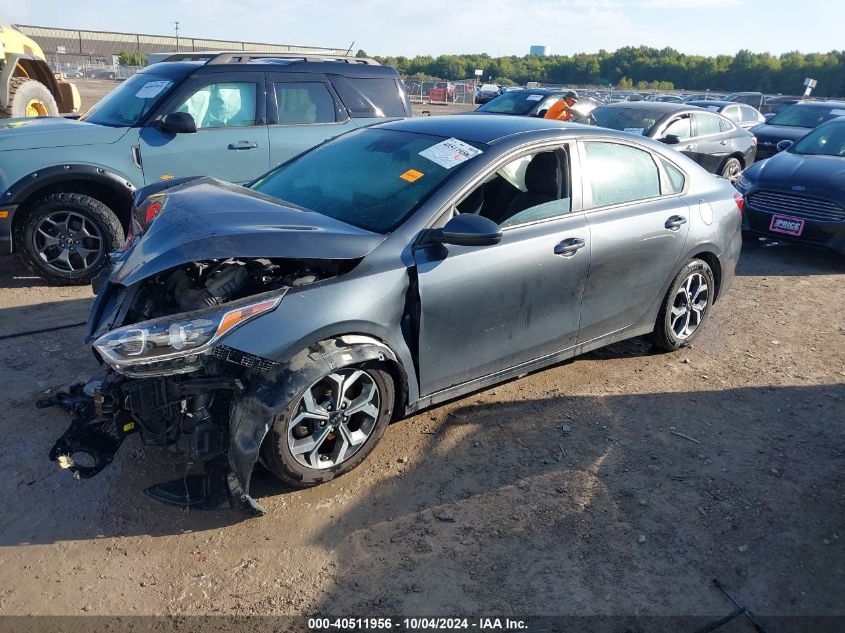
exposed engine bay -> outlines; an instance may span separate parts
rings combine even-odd
[[[146,492],[157,500],[186,507],[209,508],[229,506],[229,501],[236,498],[252,514],[264,513],[245,491],[247,483],[232,475],[227,457],[231,437],[230,420],[233,402],[255,378],[273,372],[278,363],[227,347],[220,339],[242,323],[276,308],[286,293],[349,271],[357,262],[349,261],[262,259],[228,259],[194,262],[151,276],[128,288],[107,282],[100,288],[89,325],[89,338],[99,359],[108,367],[104,377],[39,402],[39,406],[62,406],[74,416],[71,425],[50,451],[50,458],[79,478],[93,477],[108,465],[127,435],[138,433],[144,444],[183,454],[187,465],[204,463],[206,473],[153,486]]]

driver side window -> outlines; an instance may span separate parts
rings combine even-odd
[[[670,135],[676,135],[681,140],[686,140],[691,138],[691,118],[687,115],[674,120],[668,125],[663,134],[664,137]]]
[[[504,165],[468,194],[456,206],[456,212],[477,214],[489,218],[503,228],[554,218],[569,213],[572,207],[568,153],[562,149],[538,152],[520,157]]]
[[[186,99],[175,111],[190,113],[196,122],[197,129],[204,129],[224,127],[233,127],[254,126],[256,118],[256,84],[249,82],[228,82],[204,85]]]

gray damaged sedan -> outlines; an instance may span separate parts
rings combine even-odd
[[[249,494],[251,476],[258,460],[288,485],[310,487],[353,470],[371,452],[393,419],[623,339],[647,334],[664,351],[686,346],[700,334],[713,305],[730,287],[740,251],[742,198],[731,186],[672,149],[642,136],[539,119],[499,116],[452,116],[402,120],[354,131],[300,155],[244,188],[206,177],[164,184],[139,191],[129,239],[109,270],[95,284],[99,291],[89,319],[88,339],[105,370],[102,378],[58,394],[41,405],[61,404],[73,412],[72,425],[54,446],[50,457],[79,477],[91,477],[107,465],[126,436],[137,432],[144,443],[183,453],[187,463],[205,463],[204,472],[147,489],[154,498],[178,505],[210,508],[234,504],[258,515],[263,509]]]

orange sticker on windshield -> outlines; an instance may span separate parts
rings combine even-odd
[[[421,172],[414,169],[409,169],[399,177],[409,182],[414,182],[425,175]]]

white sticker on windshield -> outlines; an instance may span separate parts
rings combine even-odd
[[[642,135],[644,132],[644,128],[624,128],[623,132],[634,133],[632,134]]]
[[[171,81],[165,80],[148,82],[134,95],[137,97],[143,99],[147,99],[155,97],[171,84]]]
[[[526,100],[531,101],[538,101],[542,99],[544,95],[538,94],[532,94],[528,96],[527,95]]]
[[[714,112],[718,112],[719,111],[719,107],[715,106],[707,106],[706,109]]]
[[[419,155],[447,169],[449,169],[466,161],[484,152],[456,138],[449,138],[426,149],[420,152]]]
[[[836,116],[845,116],[845,110],[839,109],[832,109],[830,113],[831,115]]]

